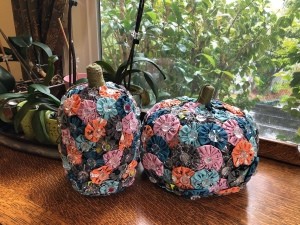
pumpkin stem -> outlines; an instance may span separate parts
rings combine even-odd
[[[214,93],[214,87],[208,84],[206,85],[204,85],[201,90],[199,94],[199,96],[197,100],[197,102],[201,103],[202,104],[208,104],[211,100]]]
[[[87,70],[87,74],[88,84],[90,88],[96,87],[97,88],[105,85],[105,81],[103,75],[102,69],[101,66],[95,63],[91,63],[93,64],[88,65],[86,69]]]

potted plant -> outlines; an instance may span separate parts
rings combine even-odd
[[[119,84],[124,84],[125,88],[129,90],[133,96],[139,96],[141,100],[141,105],[146,106],[150,103],[150,99],[148,91],[141,87],[137,85],[132,84],[130,79],[131,75],[142,76],[151,89],[155,97],[156,102],[158,98],[158,87],[154,79],[154,75],[145,70],[138,68],[128,68],[128,60],[122,63],[115,69],[108,63],[106,61],[101,60],[95,62],[100,65],[103,69],[104,78],[106,81],[110,81]],[[154,66],[163,77],[166,80],[166,76],[160,67],[152,60],[148,58],[144,57],[133,57],[132,61],[133,65],[137,65],[139,63],[148,63]]]
[[[0,65],[0,94],[12,91],[13,90],[14,90],[16,84],[15,79],[11,74],[11,73],[4,68]]]
[[[18,60],[21,64],[23,69],[30,79],[30,81],[26,81],[21,84],[26,84],[25,91],[20,91],[16,86],[16,82],[14,76],[7,70],[0,66],[0,118],[2,122],[0,127],[3,134],[12,134],[22,138],[24,135],[26,140],[35,141],[44,144],[55,144],[58,138],[56,114],[60,101],[59,99],[65,91],[65,84],[51,86],[52,88],[48,86],[54,76],[54,63],[58,60],[57,56],[53,55],[51,49],[45,44],[37,42],[33,42],[31,37],[15,37],[7,38],[4,33],[0,30],[3,36],[9,45],[10,49],[2,47],[3,61],[6,61],[7,68],[9,69],[7,58],[14,60]],[[37,60],[34,65],[30,56],[35,51]],[[43,54],[47,57],[48,63],[44,64],[41,59]],[[7,54],[12,55],[8,58]],[[47,72],[43,71],[47,68]],[[40,75],[39,77],[36,73]],[[55,97],[52,93],[56,95]]]
[[[55,144],[58,137],[56,115],[57,109],[60,103],[59,99],[50,93],[50,88],[43,84],[32,84],[28,86],[28,91],[21,93],[8,93],[0,94],[0,119],[7,124],[10,124],[14,129],[15,134],[23,133],[26,140],[33,140],[43,144]],[[1,131],[5,131],[5,129]]]
[[[46,44],[39,42],[33,41],[32,37],[30,36],[7,37],[0,28],[0,32],[10,48],[5,48],[0,44],[0,54],[2,61],[6,62],[7,70],[0,65],[0,93],[12,92],[17,92],[27,90],[27,86],[32,83],[42,83],[46,85],[51,85],[51,92],[55,95],[60,98],[65,91],[62,79],[59,79],[58,76],[55,76],[59,81],[54,80],[54,67],[50,66],[58,60],[57,56],[53,55],[52,51]],[[10,72],[9,61],[19,61],[24,73],[24,81],[16,82],[13,75]],[[49,71],[49,69],[53,69],[53,71]],[[46,73],[46,69],[48,72]]]
[[[133,96],[139,96],[135,99],[139,99],[142,101],[137,103],[144,106],[149,105],[150,101],[149,93],[144,89],[136,85],[132,85],[132,75],[142,75],[153,92],[155,96],[155,102],[158,98],[158,87],[154,79],[154,76],[148,71],[135,67],[137,64],[142,62],[151,64],[157,69],[164,79],[167,79],[164,73],[156,63],[152,60],[148,58],[137,56],[135,53],[135,45],[139,44],[139,28],[141,23],[144,7],[144,1],[140,0],[137,12],[134,31],[131,32],[132,40],[130,52],[126,61],[122,63],[115,69],[108,63],[102,60],[95,62],[103,68],[104,79],[107,81],[111,81],[117,84],[123,83],[126,89],[130,91]]]

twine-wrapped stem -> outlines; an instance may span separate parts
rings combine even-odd
[[[203,86],[199,94],[199,96],[197,100],[197,102],[201,103],[202,104],[208,104],[211,100],[213,96],[214,92],[214,87],[208,84],[204,86]]]
[[[97,88],[105,85],[105,81],[103,76],[103,72],[101,66],[95,63],[88,65],[86,69],[87,71],[88,86],[91,88],[97,87],[95,88]]]

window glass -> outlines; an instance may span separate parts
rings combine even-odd
[[[166,72],[167,78],[163,83],[157,71],[147,65],[142,64],[137,66],[145,66],[148,71],[156,76],[156,80],[159,85],[160,99],[186,95],[192,97],[197,97],[200,88],[203,84],[210,83],[216,88],[215,97],[228,103],[251,111],[260,127],[261,136],[263,137],[295,142],[300,142],[300,114],[299,110],[300,88],[300,18],[299,13],[300,1],[294,0],[211,0],[148,0],[145,6],[140,33],[140,43],[136,49],[136,55],[145,56],[155,61]],[[103,60],[109,63],[115,68],[128,58],[132,39],[131,33],[134,28],[139,1],[127,0],[102,0],[100,4],[101,22],[101,39]],[[147,88],[142,79],[135,77],[134,82]]]

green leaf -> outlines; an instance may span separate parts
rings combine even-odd
[[[8,37],[8,39],[15,47],[20,48],[27,48],[31,46],[32,44],[32,37],[30,36],[20,36],[16,37]]]
[[[16,114],[14,118],[14,128],[16,133],[19,133],[20,131],[20,124],[23,119],[29,110],[33,109],[36,106],[36,102],[30,101],[32,102],[27,101],[20,109]]]
[[[44,80],[43,84],[48,86],[50,82],[54,75],[54,72],[55,68],[54,64],[58,59],[59,58],[55,55],[53,55],[49,57],[48,60],[48,69],[47,74]]]
[[[214,67],[216,66],[215,59],[214,61],[213,57],[207,54],[202,53],[199,55],[201,55],[207,59],[210,64]]]
[[[177,72],[182,74],[183,76],[186,72],[183,68],[176,65],[175,67],[174,65],[174,68]]]
[[[15,78],[4,68],[0,65],[0,94],[8,92],[13,90],[15,86]]]
[[[125,61],[119,66],[117,71],[116,74],[114,83],[121,84],[125,77],[129,75],[129,69],[127,70],[126,71],[127,61]],[[158,69],[160,73],[163,77],[165,80],[166,78],[166,77],[164,73],[157,64],[153,61],[147,58],[143,57],[134,57],[133,59],[133,63],[142,62],[147,62],[151,64],[157,69]],[[144,72],[143,70],[142,72]]]
[[[28,89],[28,93],[34,93],[36,90],[42,93],[46,94],[50,94],[50,90],[49,87],[46,86],[42,84],[32,84],[30,85],[29,85]]]
[[[82,78],[78,80],[75,82],[76,86],[77,84],[86,83],[88,82],[88,79],[86,78]]]
[[[291,25],[293,21],[294,20],[286,16],[283,16],[279,18],[277,22],[278,26],[283,28],[287,28],[287,27],[291,26]]]
[[[187,49],[186,46],[180,43],[176,44],[176,45],[179,50],[180,51],[184,53],[188,50]]]
[[[171,5],[172,11],[173,11],[175,15],[177,20],[177,24],[179,25],[182,24],[183,21],[182,14],[180,11],[180,9],[178,5],[178,4],[173,2]]]
[[[38,109],[39,111],[42,110],[50,110],[56,112],[57,112],[58,108],[57,106],[52,104],[46,103],[42,103],[38,105]]]
[[[44,102],[50,104],[55,104],[57,106],[61,105],[60,104],[60,100],[58,98],[51,94],[44,94],[40,97],[40,101],[41,103]]]
[[[54,54],[52,54],[52,50],[45,44],[40,42],[32,42],[32,45],[36,46],[40,48],[46,53],[48,57],[50,57]]]
[[[295,72],[294,71],[292,80],[290,84],[291,87],[295,87],[300,86],[300,72]]]
[[[158,88],[155,82],[155,81],[152,76],[149,72],[143,71],[143,72],[145,79],[153,92],[156,98],[156,102],[158,98]]]
[[[159,64],[157,64],[153,61],[152,60],[145,57],[134,57],[133,59],[133,63],[144,61],[149,63],[152,64],[155,68],[159,70],[160,74],[162,75],[165,80],[166,78],[166,77],[164,73],[158,65]]]
[[[131,74],[132,75],[137,74],[141,74],[141,73],[143,74],[146,81],[150,87],[156,97],[157,100],[158,94],[158,88],[155,82],[155,81],[152,76],[149,72],[137,69],[132,69]],[[126,70],[122,75],[120,78],[123,79],[127,76],[128,76],[130,71],[128,70]]]
[[[4,85],[0,82],[0,94],[3,93],[4,93],[8,92]]]
[[[117,84],[121,84],[122,82],[128,74],[128,71],[127,73],[128,69],[126,72],[127,61],[125,62],[124,62],[119,66],[115,75],[114,83],[115,82]]]
[[[170,47],[166,45],[162,45],[162,51],[166,51],[164,52],[171,50],[171,48]]]
[[[299,127],[296,133],[297,133],[298,136],[300,136],[300,127]]]
[[[158,97],[158,101],[164,100],[165,99],[169,99],[171,96],[171,94],[167,92],[160,92]]]
[[[156,22],[157,18],[157,14],[155,12],[151,11],[147,12],[145,14],[150,17],[153,22]]]
[[[50,99],[48,94],[47,96],[44,94],[40,93],[42,96],[37,97],[37,95],[29,95],[26,102],[20,109],[16,114],[14,118],[14,128],[16,133],[19,133],[20,131],[20,124],[27,112],[32,109],[36,109],[40,111],[40,110],[45,109],[55,111],[57,111],[57,109],[60,103],[60,101],[56,102],[55,103],[51,97]],[[52,97],[56,98],[55,96]]]
[[[110,65],[104,61],[100,60],[102,61],[98,61],[94,62],[96,63],[102,67],[103,69],[103,70],[107,72],[107,76],[110,76],[111,77],[111,81],[114,81],[115,80],[115,76],[116,72],[111,65]]]
[[[105,81],[109,81],[117,83],[113,78],[112,80],[111,74],[104,71],[103,74],[104,79]]]
[[[207,8],[210,8],[212,4],[210,0],[203,0],[203,1]]]
[[[60,100],[50,93],[50,91],[49,87],[46,86],[41,84],[33,84],[28,87],[28,93],[32,94],[31,95],[30,97],[34,98],[33,99],[40,95],[40,93],[44,94],[39,98],[39,102],[41,102],[49,100],[55,104],[58,105],[60,105]],[[29,101],[31,100],[30,98]]]
[[[192,79],[194,78],[187,77],[189,76],[184,76],[184,78],[188,84],[189,83],[194,80]]]
[[[219,69],[215,69],[214,72],[217,74],[219,74],[223,72]]]
[[[222,40],[227,44],[231,43],[230,42],[229,38],[225,37],[221,37]]]
[[[45,121],[45,110],[40,110],[42,111],[35,111],[32,118],[31,124],[35,133],[35,137],[38,142],[44,144],[50,144],[50,139],[46,128]]]
[[[228,71],[222,71],[222,73],[223,73],[229,77],[229,78],[233,79],[235,76],[235,75]]]
[[[24,93],[3,93],[5,94],[0,94],[0,101],[4,99],[9,99],[20,98],[24,97],[24,98],[28,96],[28,94]]]

